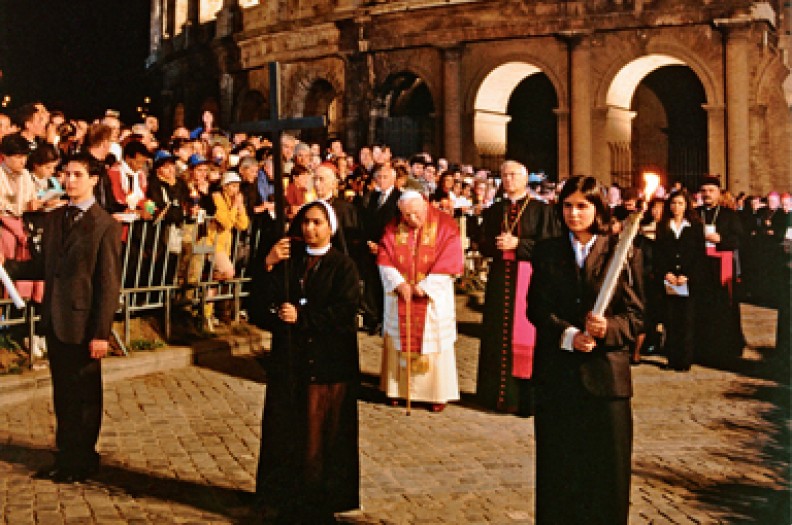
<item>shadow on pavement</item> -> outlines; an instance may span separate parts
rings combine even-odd
[[[635,466],[634,473],[672,485],[682,483],[693,495],[692,499],[708,508],[719,517],[717,523],[771,525],[792,523],[792,495],[790,483],[790,381],[790,356],[771,347],[756,347],[752,349],[762,357],[758,360],[739,359],[728,366],[709,367],[733,372],[745,378],[758,379],[760,383],[741,382],[737,377],[730,389],[721,395],[738,403],[742,400],[763,401],[765,408],[748,421],[735,417],[726,416],[711,423],[733,435],[730,448],[715,450],[710,453],[718,464],[728,464],[729,468],[718,481],[698,478],[691,470],[663,464],[661,468],[652,468],[647,465]]]
[[[224,516],[238,523],[250,523],[250,505],[253,501],[252,493],[241,490],[207,485],[195,482],[164,477],[149,473],[144,473],[110,463],[103,464],[98,474],[84,485],[102,487],[113,493],[123,494],[136,498],[145,497],[183,504],[199,510]],[[39,447],[13,443],[5,443],[0,448],[0,461],[21,466],[33,473],[51,463],[53,452]]]
[[[226,343],[215,342],[215,347],[208,351],[194,352],[193,365],[212,370],[230,376],[262,384],[266,384],[266,374],[267,354],[255,355],[250,354],[240,355],[235,355],[231,347]]]

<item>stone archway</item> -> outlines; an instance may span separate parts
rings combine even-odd
[[[338,96],[334,87],[328,80],[322,79],[316,79],[311,85],[306,94],[303,109],[303,116],[325,116],[328,124],[327,128],[321,129],[303,130],[301,133],[301,140],[308,143],[319,143],[323,148],[326,144],[328,137],[337,132],[338,114]]]
[[[689,187],[696,187],[700,177],[710,171],[708,135],[707,95],[705,87],[697,72],[681,59],[668,54],[656,53],[637,58],[622,67],[609,84],[606,96],[606,109],[604,125],[604,137],[609,153],[609,172],[611,181],[627,187],[639,184],[640,172],[644,170],[660,171],[668,185],[677,180]]]
[[[235,122],[243,122],[264,120],[269,118],[269,102],[263,94],[257,90],[247,90],[239,96],[235,114]]]
[[[436,145],[435,104],[431,92],[423,78],[413,73],[405,71],[389,75],[377,92],[375,134],[377,140],[389,145],[394,155],[406,157],[422,151],[434,154]]]
[[[529,169],[543,169],[553,172],[553,177],[558,175],[558,133],[557,120],[554,115],[549,120],[537,118],[536,114],[553,113],[559,103],[554,85],[541,68],[535,65],[524,62],[511,61],[500,65],[488,73],[477,90],[474,103],[473,133],[480,166],[495,170],[499,169],[501,163],[508,155],[528,164]],[[553,128],[540,130],[544,136],[552,135],[551,145],[545,145],[554,149],[550,156],[554,158],[551,162],[537,160],[538,151],[525,140],[517,144],[521,133],[518,131],[526,128],[531,124],[521,125],[512,118],[522,121],[529,119],[534,123],[541,122]],[[529,112],[520,107],[531,95],[542,92],[542,99],[552,99],[542,108],[531,107]],[[529,164],[549,164],[532,166]]]

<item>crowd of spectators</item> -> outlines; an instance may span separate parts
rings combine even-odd
[[[162,134],[156,117],[149,116],[139,123],[125,126],[113,109],[94,121],[74,120],[37,102],[22,106],[9,115],[0,114],[0,249],[7,259],[26,259],[35,251],[37,216],[64,204],[61,169],[69,155],[87,151],[94,159],[92,170],[101,177],[94,194],[98,203],[121,222],[156,220],[168,228],[165,244],[185,252],[181,267],[173,269],[175,282],[186,285],[204,276],[207,266],[189,258],[190,250],[200,245],[213,246],[213,279],[231,280],[252,257],[237,260],[234,232],[246,232],[247,238],[275,239],[275,178],[272,154],[280,150],[288,218],[292,218],[304,204],[318,198],[335,201],[341,216],[343,249],[355,258],[368,256],[371,246],[372,196],[386,196],[389,188],[383,187],[378,174],[384,170],[393,175],[393,187],[420,190],[433,206],[456,217],[467,233],[469,254],[476,252],[483,211],[501,196],[498,174],[420,152],[408,158],[396,158],[386,144],[367,145],[352,155],[337,138],[326,145],[302,142],[290,135],[283,135],[278,149],[266,137],[221,131],[211,111],[204,112],[200,128],[177,127],[169,137]],[[792,239],[792,195],[775,191],[765,195],[733,195],[724,190],[720,204],[738,212],[742,229],[736,271],[741,280],[743,297],[778,306],[777,281],[765,277],[784,273],[783,243]],[[642,206],[640,199],[647,197],[639,242],[651,248],[659,225],[672,217],[667,196],[683,190],[678,182],[652,196],[643,196],[634,188],[609,187],[612,232],[618,233],[624,220]],[[562,186],[539,172],[529,174],[531,197],[552,205]],[[702,196],[690,187],[689,212],[702,204]],[[33,283],[22,292],[33,300],[40,300],[42,290]],[[211,330],[217,322],[210,304],[201,315]],[[656,280],[649,258],[645,277]],[[376,331],[376,314],[365,322]],[[644,347],[659,344],[649,337]]]

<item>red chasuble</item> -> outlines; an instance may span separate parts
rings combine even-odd
[[[453,218],[428,205],[426,223],[419,229],[413,229],[403,222],[392,222],[386,228],[380,244],[377,260],[377,265],[394,267],[411,286],[419,283],[430,274],[460,275],[463,271],[464,261],[460,256],[461,248],[461,240],[458,228]],[[413,297],[410,306],[410,330],[407,334],[407,305],[399,295],[398,304],[399,327],[402,351],[421,353],[425,325],[428,297]]]

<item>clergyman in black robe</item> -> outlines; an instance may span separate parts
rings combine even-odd
[[[477,402],[486,408],[503,412],[529,414],[531,410],[530,386],[525,380],[513,377],[513,332],[515,316],[525,316],[525,311],[515,311],[518,270],[519,262],[531,260],[534,246],[539,240],[557,236],[559,227],[552,207],[536,199],[532,199],[527,190],[527,173],[521,164],[507,160],[502,171],[504,195],[483,213],[482,234],[478,244],[483,255],[492,259],[487,279],[485,302],[477,378]],[[506,232],[518,238],[516,249],[506,250],[498,248],[498,238]]]

